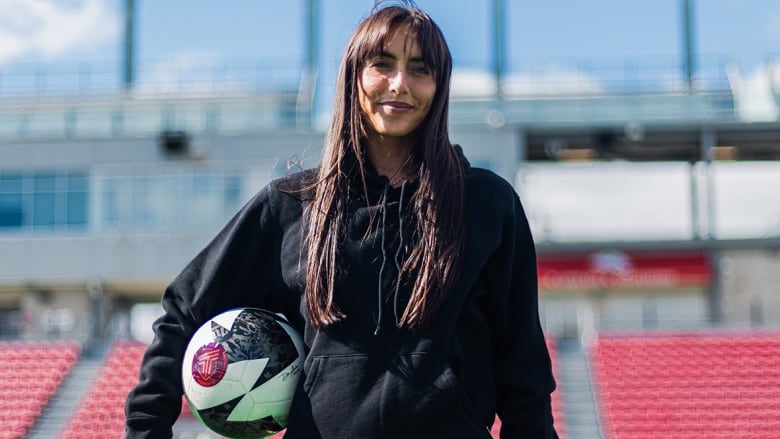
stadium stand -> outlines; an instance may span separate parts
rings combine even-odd
[[[560,439],[566,439],[566,422],[563,404],[562,395],[558,354],[556,340],[548,337],[547,342],[551,358],[553,373],[556,379],[557,387],[551,396],[552,410],[555,422],[556,430]]]
[[[124,432],[124,401],[131,388],[137,384],[139,367],[147,344],[136,341],[120,340],[113,343],[104,361],[101,371],[65,426],[61,438],[66,439],[94,439],[117,438],[122,437]],[[181,418],[185,419],[193,417],[188,405],[183,400]],[[278,439],[282,434],[272,437]]]
[[[19,342],[0,342],[0,369],[4,375],[0,383],[0,439],[22,439],[33,425],[43,409],[73,367],[81,352],[80,346],[76,343],[66,342]]]
[[[556,339],[547,337],[547,344],[550,355],[553,372],[557,382],[557,387],[551,396],[552,409],[556,430],[560,439],[566,439],[566,424],[562,398],[562,392],[559,379],[560,375],[557,346]],[[491,429],[491,432],[494,438],[499,438],[499,435],[501,423],[499,418],[497,417],[495,422]]]
[[[63,429],[62,439],[120,437],[124,431],[124,400],[131,388],[138,380],[138,369],[145,346],[142,342],[118,341],[113,344],[105,359],[99,374]]]
[[[683,438],[777,438],[780,431],[780,334],[768,332],[733,332],[710,331],[702,332],[651,334],[600,334],[590,350],[604,437],[611,439],[629,438],[634,439],[666,437]]]
[[[114,437],[121,437],[124,430],[124,401],[129,391],[138,381],[138,372],[143,353],[146,347],[144,343],[126,340],[115,341],[105,359],[100,373],[64,427],[61,437],[65,439],[100,439]],[[565,439],[565,421],[560,386],[552,395],[553,412],[559,437]],[[556,346],[555,340],[549,339],[548,346],[551,357],[554,376],[559,376]],[[182,403],[182,418],[189,418],[193,416],[187,404]],[[497,439],[500,428],[500,420],[497,419],[491,431]],[[0,432],[0,439],[9,438],[20,438],[24,436],[4,436]],[[284,433],[279,433],[269,439],[280,439]]]
[[[142,356],[147,345],[140,342],[121,340],[113,344],[106,357],[100,372],[64,428],[62,438],[96,438],[121,437],[124,431],[124,401],[129,391],[138,381],[138,372]],[[183,403],[182,416],[192,416],[187,405]]]

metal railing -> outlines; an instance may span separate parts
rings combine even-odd
[[[194,134],[204,133],[218,135],[290,129],[322,130],[313,123],[328,113],[334,78],[321,74],[313,83],[303,67],[288,63],[242,61],[227,63],[161,63],[141,71],[133,90],[124,90],[119,80],[118,63],[54,65],[14,65],[0,68],[0,139],[121,137],[154,134],[163,129],[184,129]],[[595,124],[631,121],[662,121],[720,122],[737,120],[735,96],[730,87],[725,61],[721,58],[701,63],[693,89],[689,89],[679,66],[665,58],[647,58],[532,61],[518,60],[511,64],[514,71],[505,75],[499,96],[491,73],[456,68],[453,77],[451,119],[452,125],[478,125],[501,126],[508,124],[540,125]]]

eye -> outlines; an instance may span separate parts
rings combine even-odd
[[[387,59],[383,58],[376,58],[368,61],[367,65],[372,68],[381,70],[390,68],[391,66],[390,62]]]
[[[424,64],[421,64],[417,65],[412,65],[410,71],[416,75],[425,76],[430,75],[431,71],[429,67]]]

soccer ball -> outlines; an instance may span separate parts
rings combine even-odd
[[[206,427],[223,436],[233,438],[257,438],[269,436],[285,428],[291,403],[302,368],[304,356],[304,349],[301,337],[282,316],[258,308],[240,308],[224,312],[208,320],[193,335],[186,349],[182,365],[183,388],[186,399],[193,413]]]

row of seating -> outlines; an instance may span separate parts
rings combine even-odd
[[[127,395],[137,383],[140,364],[146,345],[140,342],[132,341],[118,341],[113,344],[104,361],[99,373],[91,387],[86,394],[65,426],[60,436],[64,439],[98,439],[116,437],[121,437],[124,431],[124,402]]]
[[[629,438],[634,439],[665,437],[686,438],[780,438],[780,333],[762,333],[754,334],[710,331],[690,334],[640,335],[600,334],[594,342],[590,353],[603,430],[609,439]]]
[[[0,382],[0,439],[20,439],[24,437],[75,364],[81,352],[79,344],[64,342],[0,342],[0,368],[3,378]]]
[[[108,437],[121,437],[124,427],[123,403],[127,394],[138,381],[138,370],[145,347],[142,343],[127,341],[116,342],[104,361],[104,365],[95,382],[66,425],[61,437],[65,439],[100,439]],[[565,438],[565,427],[560,388],[552,396],[553,409],[557,428],[561,439]],[[554,341],[548,341],[554,372],[557,376],[557,353]],[[187,418],[192,416],[187,404],[183,403],[181,416]],[[501,422],[497,420],[493,430],[496,438]],[[281,437],[281,433],[269,439],[277,439]]]
[[[755,336],[714,332],[693,334],[643,335],[600,334],[594,341],[589,352],[603,432],[607,439],[673,437],[780,438],[780,334]],[[113,345],[94,383],[67,423],[59,438],[92,438],[121,437],[124,427],[123,403],[127,394],[138,381],[138,368],[146,346],[140,342],[118,341]],[[22,439],[70,369],[61,366],[59,361],[45,361],[41,359],[10,371],[0,384],[0,439]],[[565,389],[559,388],[552,396],[553,411],[560,437],[566,437],[566,421],[561,394]],[[77,344],[57,345],[61,350],[48,351],[47,357],[69,358],[71,369],[80,354]],[[548,342],[555,376],[559,377],[557,346],[553,339]],[[0,344],[0,357],[11,350],[17,353],[21,344]],[[184,403],[182,417],[192,419],[188,406]],[[497,420],[492,431],[497,438],[501,420]],[[23,348],[32,351],[38,346],[34,343]],[[34,377],[42,377],[36,384]]]

